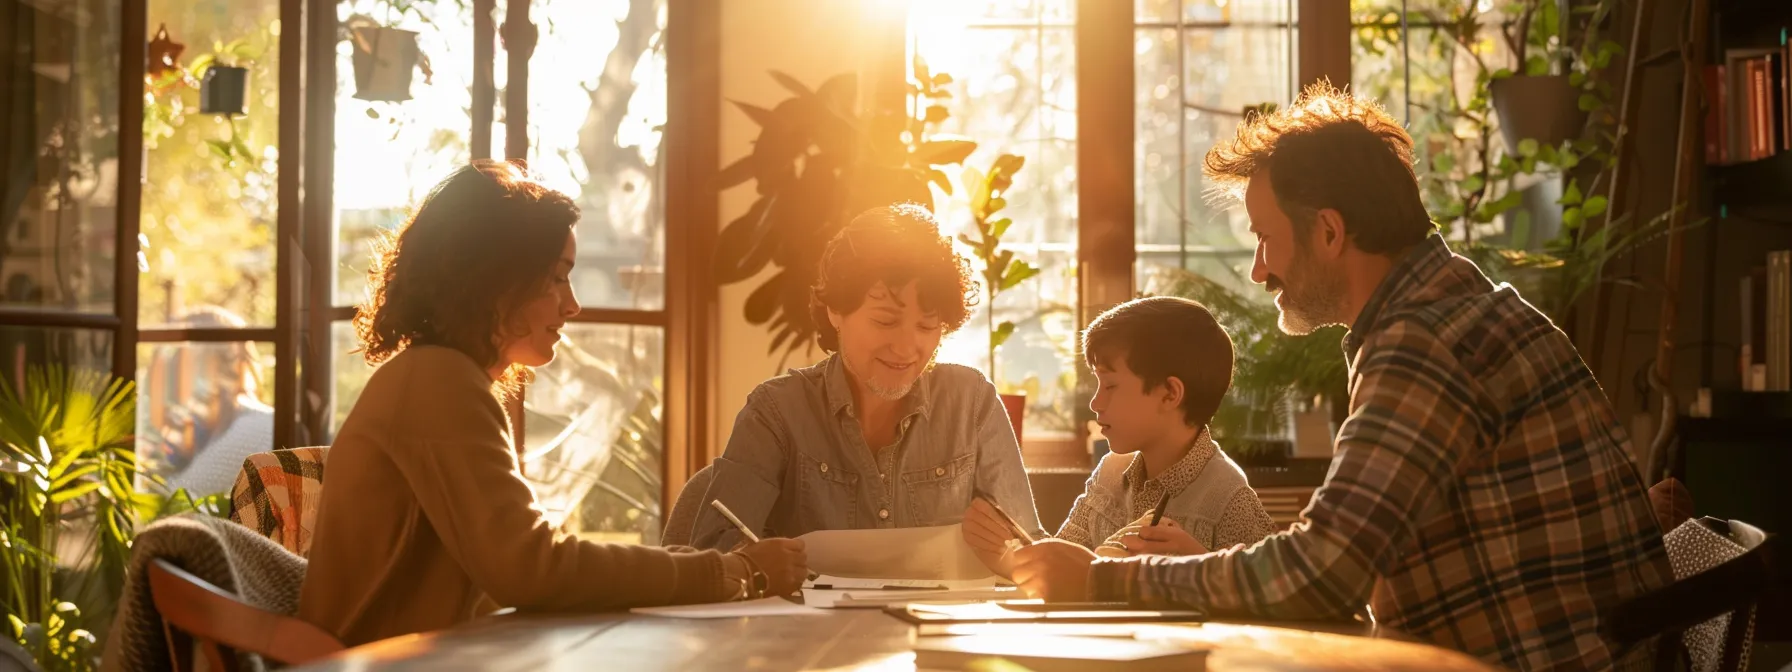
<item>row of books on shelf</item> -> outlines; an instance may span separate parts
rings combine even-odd
[[[1706,65],[1704,73],[1705,96],[1707,103],[1704,134],[1706,162],[1713,165],[1725,165],[1767,158],[1782,150],[1792,150],[1792,69],[1787,66],[1792,60],[1792,42],[1773,47],[1725,50],[1722,64]]]
[[[1741,336],[1740,359],[1743,389],[1747,391],[1792,391],[1792,249],[1768,252],[1766,266],[1754,268],[1742,278],[1740,290]]]

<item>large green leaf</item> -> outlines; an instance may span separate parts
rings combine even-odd
[[[919,164],[929,166],[948,164],[959,164],[966,160],[977,148],[977,143],[969,140],[938,140],[921,143],[914,153],[915,158]]]

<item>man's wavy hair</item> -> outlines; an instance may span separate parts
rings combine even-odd
[[[366,362],[377,366],[412,345],[439,345],[459,350],[487,370],[499,362],[501,339],[517,330],[509,324],[510,310],[547,285],[581,211],[571,198],[541,184],[521,166],[502,161],[478,160],[455,171],[433,188],[406,225],[376,243],[368,275],[368,299],[357,308],[353,323]],[[507,393],[514,393],[529,376],[526,366],[513,365],[496,381]]]
[[[857,216],[828,242],[822,256],[809,304],[820,347],[831,353],[839,351],[839,335],[827,317],[829,310],[845,316],[861,308],[871,287],[880,281],[893,292],[915,282],[921,310],[940,319],[944,335],[963,327],[978,299],[968,260],[955,251],[950,239],[941,234],[934,215],[922,206],[907,203],[871,209]]]
[[[1203,172],[1213,186],[1211,197],[1241,199],[1251,177],[1266,170],[1279,206],[1289,216],[1303,245],[1320,209],[1339,211],[1351,240],[1362,251],[1389,256],[1423,241],[1435,228],[1424,206],[1413,166],[1413,141],[1405,129],[1374,101],[1357,98],[1322,81],[1307,87],[1292,105],[1272,112],[1252,115],[1240,125],[1234,138],[1216,145],[1205,155]]]

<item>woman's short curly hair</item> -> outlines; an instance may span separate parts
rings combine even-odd
[[[829,353],[839,350],[839,335],[827,317],[830,310],[841,315],[853,313],[863,304],[871,287],[880,282],[894,290],[915,282],[921,310],[940,319],[944,333],[950,334],[963,326],[978,299],[968,260],[955,251],[950,239],[940,233],[938,222],[927,208],[912,203],[873,208],[857,216],[828,242],[824,250],[809,305],[820,346]]]
[[[353,322],[366,362],[377,366],[412,345],[440,345],[460,350],[485,369],[498,364],[500,332],[508,331],[508,310],[548,283],[581,211],[571,198],[538,182],[520,166],[502,161],[478,160],[455,171],[435,186],[405,225],[376,244],[369,271],[367,300],[358,307]],[[528,375],[525,368],[513,365],[500,382],[512,389]]]

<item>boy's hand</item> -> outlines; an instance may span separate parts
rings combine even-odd
[[[1089,579],[1090,565],[1097,555],[1080,545],[1057,539],[1046,539],[1013,552],[1013,578],[1029,596],[1054,602],[1069,601],[1087,601],[1089,597]]]
[[[1144,515],[1110,537],[1108,542],[1119,543],[1131,555],[1151,554],[1160,555],[1197,555],[1207,553],[1208,549],[1190,535],[1173,519],[1166,517],[1161,519],[1156,527],[1149,524],[1155,512],[1147,511]]]
[[[1017,538],[1000,516],[988,502],[980,498],[974,498],[964,514],[961,526],[961,534],[966,543],[986,566],[995,574],[1008,578],[1011,572],[1010,558],[1006,557],[1009,540]]]

